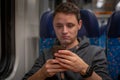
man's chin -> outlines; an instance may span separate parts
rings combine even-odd
[[[70,41],[62,41],[61,43],[64,45],[70,44]]]

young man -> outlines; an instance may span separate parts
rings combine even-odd
[[[82,21],[81,22],[80,17],[79,9],[78,7],[71,3],[62,3],[55,9],[54,13],[54,17],[53,22],[55,32],[58,40],[57,39],[54,45],[60,45],[66,48],[65,50],[58,50],[58,52],[54,53],[54,55],[53,56],[52,48],[48,50],[44,50],[43,53],[41,53],[39,58],[37,59],[35,64],[29,72],[24,76],[23,80],[63,80],[103,80],[111,80],[108,75],[107,68],[107,64],[106,57],[104,51],[104,50],[99,47],[90,45],[88,39],[85,37],[77,38],[78,30],[80,30],[81,29]]]

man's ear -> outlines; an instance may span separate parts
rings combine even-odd
[[[79,26],[79,31],[81,29],[82,25],[82,20],[79,20],[79,24],[78,22]]]

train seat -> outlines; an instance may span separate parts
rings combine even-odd
[[[108,23],[108,28],[107,33],[108,31],[107,36],[107,56],[109,67],[108,65],[109,72],[111,76],[113,79],[113,80],[120,80],[120,79],[118,79],[118,75],[120,75],[120,11],[117,11],[113,12],[113,13],[110,18],[109,25]]]
[[[99,40],[99,36],[100,34],[98,21],[95,15],[92,11],[83,9],[81,11],[80,9],[81,18],[83,22],[83,24],[85,28],[87,33],[86,32],[86,36],[90,39],[90,43],[94,45],[98,45],[99,47],[100,43]]]
[[[41,17],[40,22],[40,38],[39,47],[40,53],[42,49],[46,48],[50,48],[53,44],[56,37],[55,33],[53,29],[53,23],[52,25],[53,18],[52,11],[46,11],[46,13],[45,11]]]

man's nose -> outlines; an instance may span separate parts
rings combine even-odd
[[[67,27],[65,25],[63,28],[63,33],[67,33],[68,31]]]

